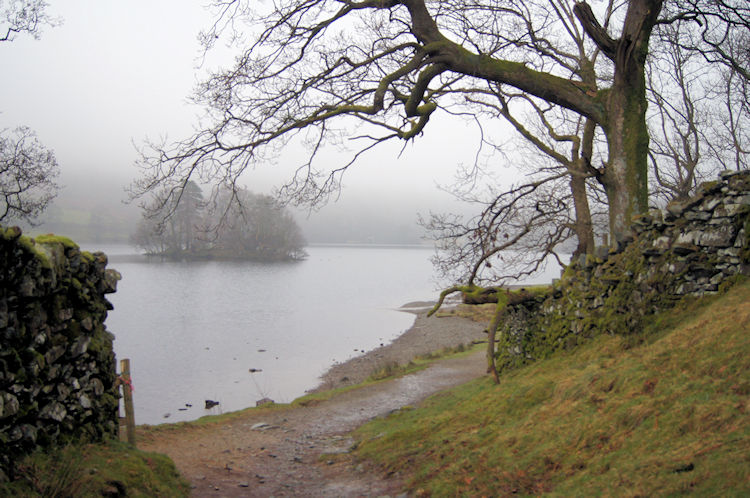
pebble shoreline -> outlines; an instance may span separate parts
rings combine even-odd
[[[390,343],[343,362],[335,364],[321,376],[319,385],[309,392],[317,392],[361,383],[379,370],[389,365],[404,365],[417,356],[424,355],[450,347],[469,344],[473,342],[486,340],[485,324],[454,316],[437,316],[427,317],[427,313],[434,303],[424,302],[413,302],[403,306],[398,310],[415,314],[416,318],[412,327]]]

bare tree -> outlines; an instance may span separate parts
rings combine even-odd
[[[678,40],[681,49],[697,53],[708,62],[726,66],[740,78],[750,82],[750,58],[748,42],[750,31],[750,4],[743,0],[679,0],[671,4],[667,4],[665,11],[665,23],[691,24],[694,29],[680,31],[685,35]]]
[[[35,133],[26,127],[20,127],[11,131],[5,130],[0,133],[0,221],[23,220],[32,223],[55,196],[58,188],[54,180],[59,175],[59,168],[54,153],[43,146],[38,140]]]
[[[557,192],[558,197],[572,199],[574,222],[568,225],[578,241],[575,254],[591,254],[594,249],[594,235],[586,184],[587,179],[593,178],[602,183],[603,171],[593,166],[594,145],[596,125],[594,121],[525,93],[509,91],[506,85],[491,84],[488,92],[478,88],[467,91],[466,100],[488,108],[494,117],[501,117],[511,124],[526,142],[527,148],[537,165],[536,170],[542,173],[553,171],[553,179],[560,173],[559,167],[568,172],[571,197]],[[607,86],[607,79],[599,77],[598,73],[609,75],[611,69],[608,63],[598,64],[600,49],[589,41],[584,33],[578,27],[578,20],[569,3],[557,0],[515,6],[515,15],[527,27],[530,37],[522,43],[533,47],[537,55],[532,67],[544,68],[551,59],[572,79],[578,79],[594,94],[600,85]],[[603,10],[603,24],[608,25],[615,10],[615,0],[610,0]],[[535,19],[548,19],[541,30],[531,28],[538,23]],[[527,109],[522,113],[512,110],[514,106]],[[547,161],[553,166],[543,166]],[[533,175],[537,183],[539,175]],[[559,33],[552,38],[554,32]]]
[[[432,259],[438,272],[452,282],[466,282],[468,286],[489,284],[496,285],[532,274],[541,268],[547,256],[554,256],[561,263],[556,251],[559,245],[570,237],[573,220],[570,196],[560,196],[559,189],[567,190],[567,175],[562,172],[557,175],[526,183],[492,196],[492,202],[481,200],[474,201],[483,208],[481,213],[473,219],[466,221],[456,215],[446,214],[434,214],[422,223],[436,243],[437,256]]]
[[[466,99],[481,106],[479,110],[504,119],[514,127],[521,138],[514,155],[514,169],[527,172],[527,179],[500,193],[494,192],[484,196],[476,191],[475,172],[467,176],[468,188],[460,183],[449,189],[459,199],[482,206],[482,213],[459,230],[458,220],[449,215],[433,215],[430,221],[422,223],[438,241],[443,237],[456,238],[461,232],[472,233],[475,240],[486,239],[480,244],[464,244],[464,248],[473,247],[472,252],[461,251],[460,258],[469,258],[461,267],[479,260],[485,263],[484,269],[495,268],[501,271],[486,271],[483,280],[495,278],[499,281],[514,277],[513,270],[520,270],[515,279],[527,275],[530,269],[538,269],[547,256],[553,254],[572,238],[576,241],[576,249],[566,249],[576,255],[594,253],[594,230],[587,181],[600,181],[600,170],[592,166],[596,126],[592,121],[525,95],[496,88],[488,93],[489,100],[480,99],[483,93],[476,88]],[[447,255],[443,261],[439,255],[434,262],[445,276],[450,265],[458,264],[459,253],[455,251],[457,241],[437,245]],[[514,212],[512,223],[504,216],[487,215],[505,210]],[[517,100],[528,112],[518,115],[511,107]],[[520,215],[524,212],[532,214],[526,227]],[[477,277],[473,272],[467,272],[460,281]],[[501,231],[504,237],[496,237],[495,231]],[[488,258],[497,260],[498,265],[493,265]]]
[[[213,74],[199,88],[195,99],[207,107],[209,124],[188,140],[168,146],[158,146],[144,158],[145,176],[136,186],[136,195],[164,185],[174,185],[191,175],[234,183],[243,172],[258,161],[270,158],[296,137],[309,145],[311,155],[287,190],[299,200],[315,202],[337,185],[338,178],[350,163],[319,177],[315,156],[325,144],[338,144],[345,135],[362,143],[352,158],[389,139],[411,140],[421,133],[436,110],[448,105],[440,90],[463,82],[504,84],[587,117],[603,129],[610,153],[602,177],[609,202],[611,232],[620,238],[626,235],[631,215],[647,208],[646,153],[649,135],[645,122],[645,82],[644,69],[650,35],[663,6],[661,0],[632,0],[625,2],[617,27],[602,25],[588,3],[576,3],[572,13],[589,39],[609,61],[612,75],[609,88],[592,89],[576,74],[564,73],[553,55],[545,58],[545,66],[529,67],[524,62],[537,56],[548,19],[536,19],[538,26],[523,25],[513,8],[518,2],[426,2],[422,0],[360,1],[287,0],[270,7],[238,0],[215,3],[221,11],[215,27],[204,35],[206,40],[213,40],[228,28],[240,40],[251,40],[233,68]]]
[[[750,80],[747,75],[750,70],[750,21],[743,32],[735,34],[728,50],[732,57],[733,64],[726,64],[718,79],[718,83],[713,86],[713,96],[723,104],[715,119],[718,123],[710,127],[713,134],[710,140],[711,151],[720,162],[728,167],[738,170],[750,168]]]
[[[732,169],[741,170],[750,168],[750,81],[744,79],[740,73],[727,68],[721,75],[719,82],[714,88],[714,94],[721,103],[721,111],[716,113],[715,124],[711,127],[710,150],[720,163]]]
[[[0,196],[3,200],[0,204],[0,221],[22,220],[31,224],[44,210],[57,193],[58,187],[54,180],[59,175],[59,167],[54,153],[43,146],[38,140],[35,133],[27,127],[23,126],[10,130],[0,131]],[[19,34],[28,34],[37,39],[40,35],[42,27],[46,25],[53,26],[61,22],[46,13],[47,3],[42,0],[0,0],[0,42],[10,42]]]
[[[705,111],[707,95],[703,88],[701,79],[706,70],[703,64],[695,64],[697,56],[694,52],[684,50],[676,43],[679,39],[679,24],[662,29],[662,41],[652,53],[649,64],[648,79],[648,97],[650,105],[650,117],[649,122],[652,140],[649,155],[654,182],[652,194],[663,200],[688,198],[701,179],[699,164],[708,162],[703,158],[704,130],[708,117]]]
[[[482,202],[473,192],[462,192],[461,186],[451,189],[459,198],[483,205],[482,214],[463,224],[450,215],[433,215],[425,225],[438,241],[438,251],[433,261],[441,275],[455,274],[456,281],[488,281],[498,284],[508,279],[520,278],[539,268],[550,254],[557,257],[556,252],[564,247],[575,255],[594,253],[595,241],[587,181],[601,181],[602,171],[594,166],[596,123],[592,120],[504,85],[491,83],[483,88],[451,88],[446,91],[463,94],[465,101],[476,105],[476,115],[507,121],[522,139],[514,156],[514,167],[528,171],[528,180]],[[598,78],[597,71],[609,75],[609,63],[597,64],[600,51],[578,27],[578,21],[568,2],[552,1],[514,6],[516,16],[525,26],[535,26],[535,19],[548,18],[547,26],[538,30],[527,30],[533,35],[522,43],[534,46],[536,58],[525,61],[527,65],[543,68],[551,58],[572,78],[579,78],[594,93],[600,84],[608,85],[606,78]],[[616,6],[611,0],[604,10],[604,23],[608,23]],[[490,212],[514,212],[513,223],[506,222],[506,216],[486,216]],[[507,144],[497,145],[489,137],[490,147],[507,149]],[[575,249],[564,243],[573,238],[577,241]],[[526,226],[520,213],[531,213]],[[550,196],[557,201],[553,207],[548,200]],[[602,164],[606,153],[595,162]]]
[[[706,25],[696,20],[711,13],[698,11],[708,4],[686,3],[681,10],[669,9],[675,17],[660,19],[658,36],[650,54],[648,98],[652,110],[649,121],[651,135],[650,162],[653,173],[652,197],[667,200],[687,197],[705,177],[713,175],[719,164],[739,164],[747,156],[742,123],[746,108],[741,101],[747,87],[737,84],[745,81],[730,64],[707,64],[704,52],[713,50],[695,35]],[[604,168],[597,168],[592,161],[595,123],[581,118],[568,118],[564,110],[523,93],[509,91],[500,84],[487,88],[450,88],[446,91],[465,93],[465,100],[479,105],[479,112],[488,110],[492,116],[505,118],[536,151],[535,162],[541,163],[539,152],[567,170],[571,176],[570,185],[575,213],[574,233],[579,241],[575,254],[593,251],[594,241],[586,184],[587,177],[602,181]],[[433,216],[426,225],[437,239],[448,238],[440,243],[435,265],[444,276],[453,272],[465,277],[459,281],[474,281],[473,265],[499,246],[511,249],[501,240],[491,245],[487,240],[498,240],[493,232],[504,227],[493,227],[484,214],[466,223],[448,215]],[[558,26],[558,32],[567,34],[564,40],[557,39],[552,43],[537,30],[525,43],[536,47],[539,58],[526,64],[542,68],[545,58],[553,58],[572,75],[578,75],[592,90],[608,84],[607,65],[597,64],[598,48],[587,45],[585,37],[575,29],[576,17],[560,2],[551,1],[554,21]],[[559,169],[538,166],[532,179],[503,193],[505,204],[498,198],[485,201],[484,206],[518,207],[511,194],[537,190],[541,183],[556,180]],[[545,17],[526,3],[513,9],[524,25],[532,25],[534,17]],[[518,116],[510,108],[513,101],[525,102],[532,111]],[[499,262],[505,272],[479,270],[497,278],[510,277],[507,261]],[[533,259],[520,242],[518,251],[525,256],[520,277]],[[616,9],[610,1],[603,17],[606,26]],[[549,217],[546,222],[553,225],[571,223],[571,219]],[[745,59],[733,48],[733,61],[741,66],[750,54],[747,50]],[[570,196],[562,194],[558,184],[554,194],[559,200],[570,203]],[[726,115],[707,111],[721,106],[721,100],[726,101]],[[716,81],[723,66],[727,67],[722,85],[716,90]],[[539,258],[548,255],[548,246],[539,244]],[[562,151],[557,145],[570,144],[570,151]],[[504,230],[505,235],[513,231],[510,224]],[[716,139],[718,132],[723,131],[723,139]],[[471,243],[468,234],[474,239],[483,243]],[[533,220],[538,229],[539,218]]]
[[[700,183],[715,175],[718,170],[729,168],[743,169],[747,167],[750,137],[747,132],[750,116],[746,89],[749,82],[732,65],[719,63],[706,64],[706,54],[697,50],[691,39],[695,40],[704,29],[701,23],[673,23],[660,28],[658,40],[652,50],[648,70],[649,123],[651,132],[650,165],[653,173],[652,194],[657,202],[686,198],[693,193]],[[736,62],[746,66],[747,55],[744,60],[740,57],[735,57]],[[750,29],[744,36],[750,35]]]
[[[665,7],[665,18],[676,27],[679,37],[674,37],[671,41],[683,58],[698,58],[710,64],[703,67],[702,84],[710,89],[708,95],[712,100],[710,122],[704,131],[706,140],[701,146],[706,159],[712,156],[721,166],[742,169],[748,168],[748,155],[750,151],[750,136],[747,131],[750,118],[750,6],[746,0],[679,0]],[[706,84],[706,73],[710,73],[713,80]]]
[[[60,23],[59,19],[49,16],[46,10],[49,6],[47,2],[43,0],[0,0],[0,42],[13,40],[17,34],[29,34],[35,38],[39,38],[43,26],[54,26]]]

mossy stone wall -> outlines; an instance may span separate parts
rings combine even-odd
[[[740,275],[750,276],[750,171],[722,173],[717,181],[704,184],[695,197],[681,203],[674,203],[633,220],[633,237],[618,251],[599,249],[596,257],[583,257],[571,263],[559,281],[554,283],[547,293],[515,305],[509,305],[499,329],[498,368],[510,368],[548,355],[558,350],[571,348],[599,334],[605,333],[626,335],[641,331],[649,315],[672,306],[685,296],[698,296],[719,291],[722,285]]]
[[[102,253],[83,253],[76,244],[63,237],[45,236],[34,239],[23,236],[18,227],[0,227],[0,366],[0,480],[13,478],[13,461],[37,448],[64,444],[72,440],[96,441],[118,434],[118,396],[115,386],[116,374],[111,335],[103,323],[111,306],[104,294],[115,292],[120,275],[116,271],[106,269],[107,257]]]

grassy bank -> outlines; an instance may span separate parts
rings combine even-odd
[[[0,496],[27,497],[81,497],[90,496],[169,497],[188,496],[190,486],[179,475],[172,461],[164,455],[139,451],[124,443],[113,441],[105,444],[72,445],[48,453],[38,452],[17,463],[17,478],[13,483],[0,484]]]
[[[411,489],[419,494],[439,496],[492,496],[513,494],[602,495],[668,495],[694,492],[700,495],[748,496],[750,489],[750,283],[744,282],[725,295],[688,303],[673,311],[655,318],[639,345],[619,337],[601,337],[588,345],[504,375],[498,387],[485,378],[434,397],[418,409],[399,412],[387,418],[376,420],[360,429],[357,457],[375,460],[388,473],[406,473]]]

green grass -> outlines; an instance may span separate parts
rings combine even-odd
[[[189,484],[180,477],[172,461],[164,455],[139,451],[124,443],[112,441],[104,444],[73,445],[50,452],[38,452],[18,461],[16,481],[0,485],[0,496],[29,497],[92,497],[96,496],[163,497],[189,496]]]
[[[431,398],[420,407],[371,422],[355,433],[360,443],[355,457],[376,461],[386,473],[399,472],[407,477],[412,493],[439,496],[489,496],[547,494],[565,496],[619,495],[636,496],[695,494],[699,496],[748,496],[750,487],[750,282],[740,283],[723,296],[692,301],[671,312],[656,317],[637,343],[621,337],[603,336],[577,349],[505,374],[498,387],[485,378]]]
[[[386,364],[372,373],[362,385],[403,376],[423,370],[431,365],[435,360],[450,357],[455,357],[481,349],[478,345],[467,345],[461,344],[454,347],[448,347],[423,355],[419,355],[405,364],[400,364],[394,361]]]

